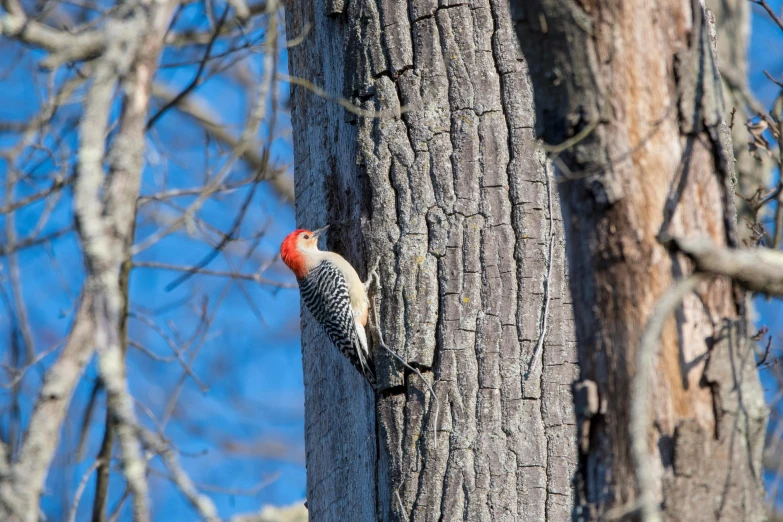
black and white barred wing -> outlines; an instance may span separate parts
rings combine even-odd
[[[368,380],[371,384],[375,383],[374,371],[366,357],[360,338],[351,306],[347,283],[341,271],[333,264],[327,261],[322,261],[318,266],[309,272],[307,276],[299,280],[300,291],[302,299],[310,312],[324,329],[328,337],[339,350]]]

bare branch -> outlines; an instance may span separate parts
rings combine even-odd
[[[39,363],[49,355],[53,353],[61,346],[59,342],[52,347],[44,351],[37,354],[34,359],[21,369],[14,369],[12,379],[7,383],[0,383],[0,387],[5,388],[11,388],[17,385],[21,380],[29,369]]]
[[[660,508],[654,494],[656,481],[652,459],[648,445],[651,414],[651,402],[653,395],[653,380],[657,366],[660,345],[659,340],[665,324],[669,317],[680,305],[685,296],[692,292],[700,282],[706,280],[708,276],[701,274],[694,274],[676,284],[661,298],[647,324],[641,340],[637,357],[637,372],[633,380],[630,428],[632,451],[634,458],[636,476],[640,493],[639,502],[644,522],[657,522],[661,520]]]
[[[227,3],[233,7],[237,15],[237,18],[241,20],[247,19],[250,16],[251,12],[247,4],[242,0],[227,0]]]
[[[769,295],[783,296],[783,253],[764,248],[752,249],[730,249],[717,246],[708,239],[688,239],[678,238],[672,240],[676,247],[695,261],[697,271],[729,277],[749,290]]]
[[[166,38],[165,44],[175,47],[183,47],[189,45],[206,45],[213,38],[214,28],[207,31],[200,32],[194,31],[183,31],[175,33],[169,33]],[[266,13],[268,4],[264,1],[259,1],[246,7],[247,11],[246,16],[241,13],[245,9],[232,4],[236,12],[236,17],[228,20],[221,30],[221,36],[227,35],[232,31],[248,16],[253,16]],[[231,0],[234,2],[245,4],[240,0]]]
[[[260,144],[255,143],[245,148],[240,156],[250,167],[258,172],[258,180],[268,180],[275,190],[285,201],[294,202],[294,188],[292,176],[284,169],[268,165],[264,159]],[[176,107],[183,113],[194,119],[210,136],[234,150],[239,148],[239,139],[230,132],[207,107],[205,102],[192,95],[180,100]],[[155,82],[152,89],[153,96],[160,99],[166,103],[177,95],[167,87]]]
[[[76,518],[81,497],[88,481],[93,472],[102,464],[102,460],[96,459],[85,473],[79,483],[75,492],[74,497],[73,504],[72,504],[68,519],[69,522],[76,522]]]
[[[139,193],[145,122],[149,101],[152,73],[160,52],[165,32],[177,1],[158,4],[149,11],[136,4],[130,17],[111,18],[104,29],[111,37],[105,52],[96,65],[93,82],[86,100],[80,131],[79,174],[74,187],[75,210],[89,270],[87,284],[94,290],[95,340],[99,355],[99,370],[107,395],[107,403],[112,421],[107,423],[106,440],[110,440],[115,430],[122,452],[122,466],[133,501],[134,519],[141,522],[149,520],[148,491],[145,474],[146,463],[142,458],[134,429],[136,424],[132,401],[127,389],[122,321],[127,295],[123,296],[121,285],[123,265],[128,262],[134,227],[136,203]],[[118,79],[126,75],[130,76],[124,82],[126,98],[118,130],[108,157],[110,173],[105,190],[103,181],[104,140],[114,87]],[[110,458],[104,458],[106,467]],[[97,491],[105,489],[98,484]]]
[[[192,481],[184,471],[180,465],[174,453],[165,441],[159,440],[158,436],[143,428],[139,427],[139,433],[146,446],[161,456],[172,476],[172,479],[191,504],[204,519],[210,522],[219,520],[217,514],[217,510],[213,502],[206,496],[199,493]]]
[[[161,229],[133,247],[130,254],[135,255],[153,245],[181,227],[196,213],[212,194],[222,186],[226,178],[230,173],[237,159],[241,158],[251,146],[254,141],[261,123],[266,115],[267,103],[267,96],[272,86],[275,75],[273,67],[276,41],[277,20],[273,10],[274,2],[269,2],[267,6],[270,10],[267,31],[267,39],[271,47],[270,52],[266,53],[263,66],[263,74],[254,108],[247,120],[242,135],[233,149],[229,158],[218,173],[213,177],[196,200],[187,209],[184,215]],[[262,156],[262,164],[265,170],[265,162]]]
[[[216,28],[213,32],[195,75],[191,82],[178,94],[155,113],[148,121],[146,125],[147,130],[151,129],[155,124],[171,107],[176,106],[179,102],[185,98],[200,84],[203,73],[208,60],[209,60],[212,49],[220,34],[221,29],[224,25],[228,14],[228,6],[226,6]],[[234,1],[241,2],[239,0]]]
[[[29,237],[18,241],[12,245],[6,245],[0,246],[0,257],[5,256],[11,253],[17,252],[23,249],[44,244],[53,240],[61,237],[73,231],[73,226],[68,226],[68,227],[57,230],[44,236],[34,237]]]
[[[170,337],[152,321],[140,314],[130,312],[129,316],[145,324],[154,331],[169,345],[178,361],[179,361],[183,369],[194,381],[198,385],[202,392],[208,391],[209,387],[201,381],[193,371],[188,363],[183,358],[181,353],[185,350],[180,349]]]
[[[783,89],[783,82],[774,78],[767,70],[763,71],[767,78],[779,87]]]
[[[297,283],[286,283],[273,280],[262,277],[259,273],[251,274],[228,271],[212,270],[201,268],[195,270],[191,267],[181,266],[158,262],[148,261],[135,261],[132,265],[136,268],[143,268],[158,269],[182,272],[187,272],[194,271],[195,273],[219,277],[223,277],[254,282],[263,285],[268,285],[281,288],[292,289],[298,288]]]
[[[528,378],[535,368],[539,359],[543,346],[547,329],[547,324],[549,312],[551,277],[551,272],[554,262],[553,255],[553,251],[555,239],[554,230],[554,215],[553,211],[550,176],[547,168],[546,177],[549,217],[549,236],[548,261],[547,271],[544,282],[544,302],[541,325],[541,329],[526,376]]]
[[[25,206],[45,198],[49,196],[53,193],[68,185],[73,181],[73,177],[69,177],[67,178],[57,178],[49,188],[22,198],[10,202],[1,207],[0,208],[0,214],[5,214],[12,212]]]
[[[35,347],[23,293],[21,272],[16,254],[12,253],[8,257],[8,274],[18,327],[21,332],[28,363],[35,359]],[[17,240],[15,214],[11,212],[5,215],[5,229],[6,241],[10,249],[14,248]],[[7,202],[14,198],[18,176],[15,170],[8,169],[5,191]]]
[[[746,79],[738,77],[734,70],[724,66],[720,68],[721,78],[732,88],[741,95],[750,112],[756,114],[763,115],[767,112],[764,107],[755,97],[748,87]]]
[[[13,13],[8,13],[0,17],[0,34],[43,49],[56,54],[42,62],[42,66],[51,68],[67,61],[75,61],[97,56],[103,49],[105,44],[103,32],[95,30],[76,34],[58,30],[36,21],[28,19],[24,13],[20,11]]]
[[[768,14],[781,30],[783,30],[783,17],[778,16],[766,0],[749,0],[753,3],[762,7]]]
[[[180,189],[174,189],[147,195],[140,196],[137,201],[137,209],[151,202],[166,202],[167,200],[186,196],[197,196],[203,191],[204,187],[202,186]],[[227,183],[214,191],[215,195],[223,193],[231,193],[243,187],[256,182],[255,176],[251,176],[240,181],[232,183]]]
[[[0,499],[6,508],[17,515],[20,520],[37,520],[38,510],[38,500],[50,465],[54,456],[61,429],[73,391],[83,371],[93,352],[93,335],[95,327],[90,309],[92,308],[92,296],[88,293],[83,299],[75,318],[74,325],[61,355],[48,371],[42,387],[39,392],[27,430],[27,434],[19,460],[13,465],[10,476],[0,486]]]
[[[388,118],[398,118],[403,114],[422,107],[412,104],[397,108],[377,111],[365,109],[353,103],[349,100],[345,98],[331,95],[325,90],[306,79],[282,74],[277,74],[277,79],[304,88],[319,97],[337,104],[350,113],[361,117],[381,119]]]

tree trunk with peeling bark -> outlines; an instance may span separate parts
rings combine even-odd
[[[596,520],[637,507],[636,473],[629,431],[632,383],[640,338],[658,300],[674,282],[693,271],[692,264],[683,254],[665,248],[660,238],[708,238],[717,245],[737,248],[734,197],[734,162],[730,135],[725,122],[711,20],[698,3],[685,0],[577,3],[561,0],[516,1],[511,8],[516,30],[530,68],[537,119],[536,131],[547,144],[563,144],[555,162],[565,227],[580,369],[578,412],[580,455],[577,476],[576,519]],[[654,497],[666,520],[760,520],[765,518],[761,458],[767,412],[747,331],[746,295],[725,278],[711,278],[690,293],[664,327],[651,396],[653,412],[646,429]]]
[[[306,311],[302,311],[308,508],[311,521],[433,520],[568,520],[573,508],[572,478],[577,462],[572,387],[576,374],[573,323],[564,262],[563,235],[555,186],[547,181],[551,168],[533,133],[534,117],[530,84],[505,1],[486,1],[438,7],[436,2],[368,0],[314,2],[291,0],[286,5],[287,38],[302,40],[289,50],[292,91],[297,223],[312,229],[330,223],[326,247],[345,255],[364,275],[366,266],[379,259],[382,288],[374,291],[386,344],[433,382],[440,404],[440,418],[435,422],[435,402],[418,376],[406,371],[374,342],[379,380],[377,396],[329,342]],[[545,323],[542,360],[525,376]],[[315,95],[312,84],[325,90],[327,97]]]

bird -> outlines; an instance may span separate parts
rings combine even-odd
[[[287,235],[281,244],[280,251],[281,258],[296,277],[302,300],[335,346],[374,388],[376,382],[373,356],[369,349],[365,329],[368,321],[369,309],[368,290],[372,277],[366,282],[362,282],[357,272],[345,258],[335,252],[323,251],[318,248],[318,240],[330,225],[326,225],[316,230],[297,229]]]

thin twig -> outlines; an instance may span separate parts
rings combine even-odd
[[[22,368],[13,368],[12,372],[14,376],[9,382],[4,383],[0,383],[0,387],[8,389],[17,385],[21,380],[29,369],[40,363],[45,358],[56,351],[61,345],[63,341],[59,341],[48,349],[36,355],[35,358]]]
[[[229,5],[226,6],[216,28],[213,32],[195,75],[191,82],[176,96],[170,100],[161,108],[147,121],[146,130],[150,130],[155,124],[168,110],[177,105],[180,101],[186,97],[199,85],[206,65],[210,57],[212,49],[220,34],[221,29],[225,22],[229,11]]]
[[[159,262],[149,261],[137,261],[133,263],[134,268],[145,268],[184,272],[190,272],[217,277],[222,277],[254,282],[263,285],[268,285],[286,289],[291,289],[298,288],[297,283],[288,283],[271,280],[263,277],[259,273],[252,274],[218,270],[214,270],[174,265]]]
[[[783,30],[783,18],[779,17],[772,8],[767,2],[766,0],[749,0],[753,3],[760,6],[765,9],[765,10],[776,24],[778,25],[781,30]]]
[[[173,481],[200,515],[201,517],[209,522],[216,522],[219,520],[216,507],[210,498],[200,493],[195,486],[192,481],[182,468],[175,454],[166,442],[162,440],[156,435],[148,430],[141,427],[137,427],[138,432],[145,445],[160,455],[169,471]]]
[[[56,191],[70,184],[74,180],[73,176],[65,178],[56,178],[50,187],[46,189],[8,203],[0,208],[0,214],[6,214],[47,197]]]
[[[198,385],[202,392],[205,392],[209,390],[209,386],[203,383],[193,371],[188,363],[183,359],[182,354],[184,350],[178,348],[175,342],[160,328],[151,320],[143,315],[132,312],[128,314],[128,318],[133,318],[145,324],[159,335],[169,346],[183,369],[194,381]]]
[[[405,517],[407,514],[404,507],[401,497],[399,494],[399,490],[395,488],[395,495],[399,505],[400,509],[401,516]]]
[[[218,313],[220,306],[225,299],[231,286],[230,281],[220,293],[210,314],[208,308],[208,302],[204,300],[202,306],[200,320],[197,328],[187,345],[195,341],[200,335],[201,337],[198,343],[190,352],[189,363],[193,364],[198,354],[207,340],[206,332],[208,332]],[[188,376],[183,372],[173,390],[169,395],[169,399],[164,410],[164,413],[160,423],[162,428],[165,428],[173,414],[182,389]]]
[[[542,148],[548,153],[556,155],[572,147],[587,138],[597,127],[599,123],[599,119],[596,119],[578,132],[577,134],[561,143],[554,145],[543,143]]]
[[[140,196],[137,201],[137,209],[152,202],[167,202],[168,199],[199,195],[204,189],[203,185],[189,188],[176,189]],[[213,194],[222,193],[229,193],[234,192],[251,183],[257,182],[256,176],[251,176],[241,181],[233,183],[228,183],[215,190]]]
[[[762,367],[766,362],[768,358],[770,352],[772,340],[772,336],[770,335],[767,343],[763,357],[758,362],[756,365],[757,368]]]
[[[720,76],[733,91],[739,94],[747,106],[747,110],[751,113],[758,113],[761,117],[765,117],[764,113],[766,112],[764,107],[755,97],[748,87],[746,78],[735,73],[735,70],[725,65],[719,68]],[[765,119],[769,123],[768,115]]]
[[[439,399],[433,387],[418,369],[410,365],[401,357],[386,345],[381,330],[381,326],[378,308],[373,298],[373,307],[376,326],[376,331],[378,335],[380,345],[406,368],[416,374],[422,380],[429,390],[433,398],[435,403],[434,426],[433,430],[434,434],[434,443],[436,449],[438,445],[438,422],[440,406]],[[380,279],[376,272],[375,276],[379,289],[380,287]]]
[[[783,189],[783,180],[779,181],[775,187],[766,194],[753,206],[753,210],[757,211],[767,204],[776,199],[777,199]]]
[[[281,477],[278,471],[271,476],[263,479],[251,487],[242,489],[238,488],[228,488],[210,484],[199,483],[193,482],[194,486],[201,490],[223,495],[236,496],[242,496],[251,497],[256,495],[261,491],[277,481]],[[167,474],[151,468],[150,473],[174,482],[174,478],[171,474]],[[180,455],[183,455],[183,451],[179,450]]]
[[[547,327],[550,299],[551,274],[553,263],[553,251],[555,235],[554,230],[554,219],[551,190],[549,173],[547,171],[546,176],[546,180],[549,215],[549,238],[548,261],[547,273],[544,282],[544,306],[540,332],[529,367],[526,377],[526,380],[536,367],[538,360],[543,348]]]
[[[252,184],[228,233],[223,235],[219,243],[213,249],[210,253],[205,256],[202,260],[192,267],[188,268],[183,275],[166,285],[165,290],[170,291],[177,287],[195,274],[202,270],[214,260],[223,250],[230,241],[234,240],[258,186],[258,181]],[[268,149],[265,149],[264,157],[268,159]]]
[[[166,37],[165,42],[169,47],[179,48],[192,45],[206,45],[212,37],[215,30],[211,29],[207,31],[198,32],[190,30],[185,30],[177,33],[169,32]],[[249,15],[257,15],[266,12],[267,8],[266,2],[260,1],[248,6]],[[238,16],[230,19],[224,24],[223,31],[223,35],[229,35],[231,31],[235,28],[240,20]]]
[[[774,83],[783,90],[783,82],[780,81],[776,79],[766,70],[762,71],[768,79]]]
[[[260,47],[260,43],[264,39],[264,35],[256,37],[253,41],[247,41],[240,45],[231,46],[220,52],[212,54],[207,61],[209,63],[228,57],[232,57],[240,51],[247,50],[254,54],[256,47]],[[177,62],[169,62],[161,65],[160,69],[169,69],[196,65],[201,60],[197,61],[192,60],[184,60]],[[222,72],[223,67],[216,66],[211,73]],[[210,37],[214,33],[202,33],[204,37]],[[224,31],[226,35],[231,34],[227,31]]]
[[[73,231],[73,226],[69,226],[43,236],[35,237],[28,237],[17,242],[13,245],[6,245],[0,246],[0,257],[2,257],[27,248],[44,244],[64,236]]]
[[[78,508],[82,494],[90,477],[97,467],[103,463],[100,459],[96,459],[87,470],[80,481],[75,492],[73,501],[68,519],[69,522],[76,522],[76,519]]]
[[[306,79],[290,76],[279,72],[276,79],[304,88],[320,98],[337,104],[350,113],[361,117],[377,119],[394,118],[398,118],[403,114],[419,108],[417,104],[410,104],[397,108],[376,111],[362,108],[342,97],[331,95],[321,88]]]
[[[167,363],[167,364],[172,362],[176,359],[175,355],[168,357],[161,356],[153,352],[140,343],[131,339],[128,342],[128,346],[136,349],[140,351],[152,359],[159,362]]]

